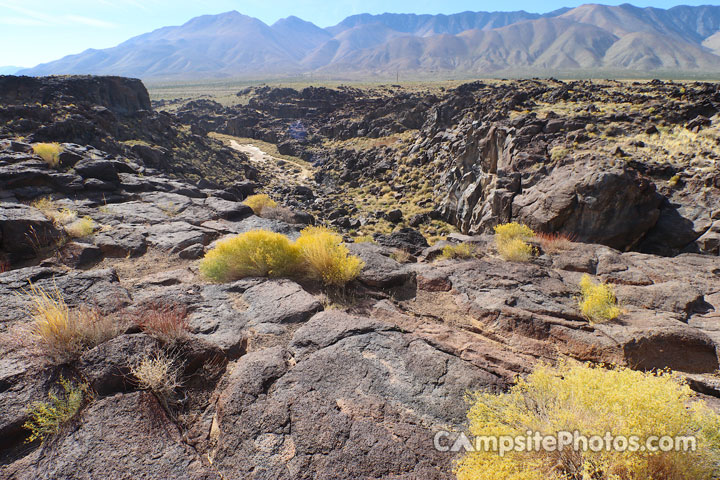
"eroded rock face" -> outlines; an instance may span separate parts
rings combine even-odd
[[[59,78],[47,77],[39,78],[31,77],[1,76],[0,81],[0,102],[5,103],[33,103],[37,100],[41,100],[44,105],[61,100],[85,102],[105,107],[117,114],[128,114],[143,110],[151,110],[149,94],[140,80],[121,77],[73,76]]]
[[[184,478],[196,480],[218,480],[222,478],[209,466],[205,465],[194,451],[183,443],[181,432],[172,423],[156,399],[150,393],[136,392],[129,394],[121,394],[103,398],[92,404],[83,412],[76,427],[53,443],[46,445],[35,454],[5,468],[3,474],[15,479],[62,478],[93,479],[99,476],[121,479],[152,478]]]
[[[655,191],[655,186],[636,172],[614,167],[606,169],[596,164],[576,164],[556,169],[543,179],[513,199],[513,217],[539,232],[560,232],[575,236],[579,241],[597,243],[624,250],[634,247],[656,223],[660,213],[661,198]]]
[[[331,478],[339,475],[345,478],[448,478],[449,458],[433,449],[427,429],[461,424],[465,408],[449,400],[467,389],[496,389],[500,383],[497,378],[380,323],[335,312],[320,313],[297,331],[288,351],[276,347],[244,356],[229,380],[228,388],[220,394],[215,422],[219,431],[218,446],[212,453],[213,463],[224,475],[253,478]],[[292,354],[296,364],[290,370],[285,359]]]

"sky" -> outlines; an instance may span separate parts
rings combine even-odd
[[[466,11],[524,10],[542,14],[565,6],[574,7],[589,1],[555,0],[506,0],[502,2],[479,0],[233,0],[47,0],[0,0],[0,66],[14,66],[29,67],[93,48],[100,49],[114,46],[132,37],[164,26],[179,25],[198,15],[223,13],[232,10],[258,18],[269,25],[284,17],[294,15],[322,27],[334,26],[347,16],[362,13],[411,13],[448,14]],[[638,0],[628,2],[641,7],[648,6],[667,8],[680,4],[691,5],[716,4],[717,0],[692,1],[652,0]],[[616,5],[627,2],[610,0],[595,2]]]

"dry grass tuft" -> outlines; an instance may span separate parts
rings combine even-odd
[[[32,324],[29,330],[30,339],[45,354],[54,360],[61,363],[75,359],[85,350],[91,348],[116,336],[121,332],[121,326],[111,317],[103,314],[97,310],[85,307],[72,310],[66,303],[61,292],[56,288],[50,291],[32,284],[25,293],[30,303],[28,313],[32,320]]]
[[[467,259],[475,257],[478,255],[478,247],[470,243],[465,242],[455,245],[448,245],[443,248],[442,254],[442,258],[449,259]]]
[[[63,227],[68,236],[72,238],[82,238],[91,235],[95,230],[97,225],[89,216],[85,216],[85,217],[78,219],[73,222]]]
[[[185,306],[178,304],[148,303],[143,305],[133,314],[132,319],[134,323],[147,333],[157,338],[166,345],[170,345],[184,340],[188,338],[190,329],[187,316],[187,310]]]
[[[561,233],[537,233],[535,237],[541,245],[543,251],[550,254],[557,253],[569,249],[574,241],[572,237]]]
[[[137,380],[138,387],[142,389],[152,391],[163,405],[168,408],[169,404],[175,397],[176,390],[182,386],[180,378],[182,369],[179,359],[162,351],[154,355],[145,357],[135,364],[131,366],[131,373]]]

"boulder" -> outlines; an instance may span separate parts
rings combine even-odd
[[[661,197],[656,193],[654,185],[634,171],[617,167],[606,167],[575,164],[558,168],[539,182],[514,198],[512,208],[513,216],[537,231],[560,232],[575,236],[578,241],[601,244],[622,250],[630,249],[638,243],[649,229],[653,227],[660,214]]]

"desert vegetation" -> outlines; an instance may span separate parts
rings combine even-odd
[[[57,143],[38,143],[33,146],[33,152],[40,157],[46,162],[49,167],[54,168],[58,167],[60,162],[59,157],[63,150],[61,145]]]
[[[525,225],[513,222],[498,225],[494,228],[496,239],[496,245],[498,252],[502,258],[509,261],[522,262],[526,262],[530,260],[534,253],[533,247],[526,242],[536,234],[531,229]]]
[[[143,358],[135,364],[131,366],[131,373],[136,380],[139,388],[151,391],[158,399],[163,406],[169,408],[171,401],[175,398],[176,390],[182,385],[180,377],[182,369],[179,358],[161,351]]]
[[[59,381],[60,391],[51,391],[48,395],[49,401],[33,402],[28,409],[30,419],[22,426],[31,432],[26,441],[32,442],[38,439],[43,441],[49,436],[59,433],[65,425],[75,417],[90,396],[87,383],[77,384],[67,379],[61,377]]]
[[[278,206],[277,202],[271,199],[268,195],[264,194],[258,194],[247,197],[243,203],[251,208],[256,215],[262,215],[265,210],[272,208],[277,208]]]
[[[475,257],[479,253],[477,246],[467,242],[463,242],[455,245],[448,245],[443,248],[442,253],[442,258],[449,259],[467,259]]]
[[[64,362],[76,358],[85,350],[93,347],[119,334],[121,327],[113,317],[102,314],[99,310],[83,306],[78,308],[72,309],[67,305],[61,292],[56,288],[50,290],[31,284],[25,295],[29,303],[28,314],[31,320],[31,324],[28,331],[30,339],[42,352],[58,362]]]
[[[129,322],[138,326],[145,332],[157,338],[166,345],[173,345],[189,338],[189,333],[190,327],[188,321],[187,307],[178,304],[155,302],[149,302],[139,306],[130,316]]]
[[[708,479],[717,478],[720,455],[720,441],[718,436],[720,417],[701,401],[695,400],[689,387],[669,372],[640,372],[620,367],[606,368],[585,364],[561,363],[558,367],[540,366],[525,379],[520,379],[506,394],[479,393],[471,396],[471,406],[468,413],[470,435],[524,437],[530,432],[539,432],[543,435],[555,436],[560,432],[577,432],[589,438],[594,435],[604,436],[609,431],[614,437],[637,435],[643,442],[651,436],[694,436],[697,440],[696,451],[634,452],[609,449],[578,451],[569,448],[552,452],[541,449],[521,452],[511,451],[501,457],[497,451],[478,451],[467,453],[455,467],[458,480],[495,480],[499,479],[526,480],[579,480],[583,479],[614,480],[660,479],[667,480]]]
[[[339,235],[324,227],[308,227],[301,231],[299,239],[293,242],[284,235],[263,230],[255,230],[218,242],[216,246],[206,254],[199,269],[211,280],[223,282],[250,276],[263,276],[296,278],[306,276],[319,280],[326,286],[340,287],[357,277],[363,265],[360,259],[350,254]]]
[[[611,285],[594,282],[590,276],[586,274],[582,278],[580,283],[581,297],[579,300],[579,305],[581,312],[586,319],[593,323],[602,323],[613,319],[617,317],[621,314],[621,310],[618,306],[615,294]]]

